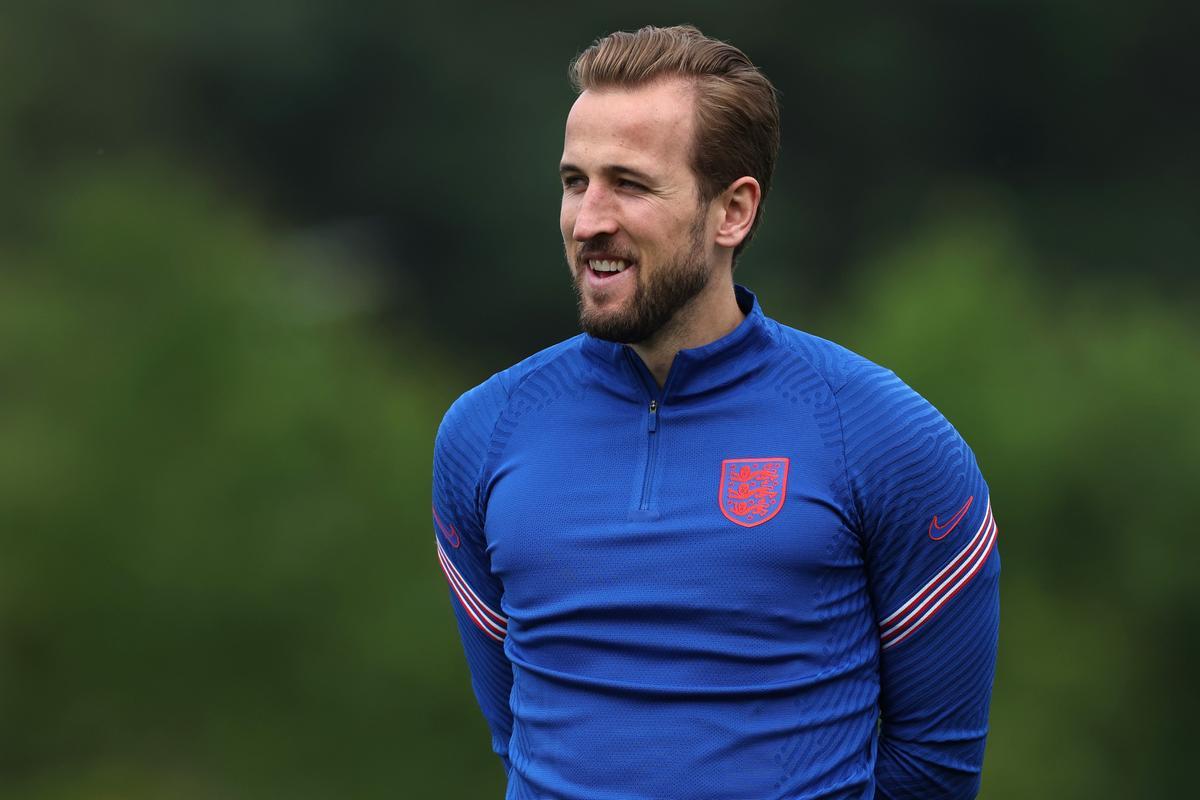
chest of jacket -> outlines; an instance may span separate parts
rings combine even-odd
[[[810,633],[829,630],[830,618],[864,602],[861,556],[847,516],[843,474],[836,440],[822,433],[820,410],[753,387],[662,401],[628,387],[594,383],[573,394],[523,406],[505,424],[503,445],[494,455],[486,488],[486,535],[493,572],[503,581],[513,643],[544,665],[576,669],[581,661],[601,670],[606,660],[636,658],[640,643],[672,643],[686,652],[711,649],[719,658],[752,659],[762,667],[764,653],[776,652],[792,675],[811,657],[814,665],[825,657]],[[646,657],[646,669],[660,668],[663,659]],[[686,669],[687,657],[674,661]]]

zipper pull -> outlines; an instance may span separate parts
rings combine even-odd
[[[651,400],[649,406],[649,414],[648,431],[653,434],[657,428],[657,417],[658,405],[657,400]]]

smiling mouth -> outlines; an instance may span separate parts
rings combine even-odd
[[[610,278],[624,271],[634,264],[633,262],[622,259],[617,259],[608,258],[604,259],[589,259],[585,261],[588,269],[597,277],[601,279]]]

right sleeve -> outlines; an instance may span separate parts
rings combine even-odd
[[[508,622],[502,611],[503,585],[492,573],[484,529],[484,516],[479,488],[492,430],[506,395],[495,378],[461,397],[447,413],[439,429],[434,450],[432,515],[439,564],[449,584],[449,591],[478,703],[491,731],[493,749],[509,770],[508,745],[512,730],[512,716],[509,700],[513,680],[511,665],[503,650]]]
[[[838,393],[849,481],[854,493],[869,587],[879,631],[880,726],[875,774],[877,800],[965,800],[976,797],[980,786],[997,649],[1000,559],[997,550],[997,532],[988,489],[969,446],[941,413],[889,371],[873,365],[859,371]]]

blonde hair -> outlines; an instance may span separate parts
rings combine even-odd
[[[752,176],[761,186],[762,202],[748,235],[735,250],[735,257],[747,245],[759,223],[780,146],[780,113],[777,92],[765,75],[736,46],[704,36],[695,26],[685,25],[662,28],[646,26],[632,33],[620,31],[598,39],[571,62],[569,76],[575,92],[610,87],[633,88],[661,78],[675,77],[694,82],[696,93],[695,139],[691,149],[691,167],[697,178],[702,202],[710,202],[741,176]]]

